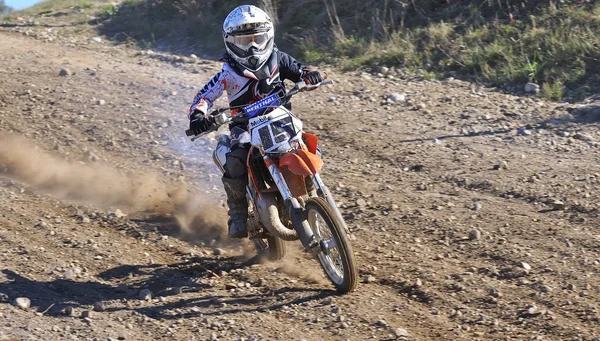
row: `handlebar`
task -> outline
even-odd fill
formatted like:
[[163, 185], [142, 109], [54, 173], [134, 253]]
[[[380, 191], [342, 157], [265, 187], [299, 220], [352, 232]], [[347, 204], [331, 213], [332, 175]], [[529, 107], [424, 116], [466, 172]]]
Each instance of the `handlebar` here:
[[[248, 117], [244, 111], [233, 116], [224, 117], [222, 114], [230, 110], [243, 108], [247, 106], [241, 106], [237, 107], [229, 107], [216, 109], [210, 113], [206, 119], [210, 120], [211, 125], [208, 131], [195, 135], [189, 129], [185, 131], [186, 136], [190, 136], [194, 135], [191, 139], [192, 142], [199, 138], [217, 130], [220, 126], [231, 122], [244, 124], [248, 122]], [[312, 85], [308, 85], [303, 81], [296, 83], [294, 87], [282, 98], [281, 104], [287, 104], [291, 98], [293, 96], [300, 92], [313, 90], [319, 88], [320, 86], [333, 84], [334, 80], [327, 79], [317, 84]]]

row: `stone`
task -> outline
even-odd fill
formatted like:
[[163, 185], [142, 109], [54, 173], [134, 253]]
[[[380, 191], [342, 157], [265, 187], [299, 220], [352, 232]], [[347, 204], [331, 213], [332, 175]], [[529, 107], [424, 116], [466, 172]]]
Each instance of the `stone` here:
[[123, 218], [127, 216], [127, 214], [123, 213], [120, 209], [116, 209], [114, 212], [110, 212], [109, 215], [111, 217], [117, 218], [119, 219]]
[[522, 262], [521, 265], [526, 271], [530, 271], [532, 268], [528, 263], [524, 262]]
[[473, 230], [469, 232], [469, 240], [477, 240], [481, 239], [481, 232], [478, 230]]
[[576, 139], [589, 142], [594, 140], [592, 136], [590, 135], [578, 132], [572, 137], [575, 139]]
[[536, 94], [540, 92], [540, 87], [538, 84], [532, 83], [527, 83], [524, 87], [524, 91], [527, 93], [536, 93]]
[[80, 317], [85, 319], [88, 318], [86, 319], [92, 318], [92, 311], [88, 310], [84, 310], [83, 312], [82, 310]]
[[106, 101], [102, 99], [98, 100], [96, 102], [97, 105], [101, 106], [106, 104]]
[[140, 300], [151, 300], [153, 295], [151, 291], [148, 289], [144, 289], [139, 292], [139, 296], [138, 296]]
[[74, 314], [74, 307], [70, 306], [66, 306], [63, 310], [63, 313], [68, 316], [73, 316]]
[[372, 275], [368, 275], [364, 277], [364, 282], [367, 283], [371, 283], [376, 282], [376, 277]]
[[404, 329], [400, 328], [396, 328], [395, 330], [394, 328], [394, 333], [396, 337], [408, 337], [409, 335], [409, 333]]
[[552, 204], [553, 208], [553, 210], [557, 211], [561, 211], [565, 209], [565, 207], [566, 207], [564, 202], [559, 200], [555, 200]]
[[564, 114], [560, 119], [562, 121], [568, 122], [576, 120], [575, 119], [575, 118], [572, 114], [568, 113]]
[[93, 311], [100, 312], [102, 312], [106, 310], [106, 307], [104, 302], [100, 301], [99, 302], [95, 302], [93, 306]]
[[392, 93], [388, 95], [387, 98], [388, 101], [393, 103], [404, 102], [406, 101], [406, 95], [402, 93]]
[[15, 306], [23, 310], [26, 310], [30, 308], [31, 304], [31, 302], [29, 298], [25, 297], [19, 297], [14, 300], [14, 306]]
[[73, 74], [70, 70], [66, 68], [62, 68], [59, 72], [59, 76], [64, 77], [71, 76]]
[[356, 205], [360, 207], [365, 207], [367, 206], [367, 202], [363, 199], [361, 198], [356, 200]]
[[94, 37], [91, 39], [94, 43], [95, 42], [99, 43], [102, 42], [102, 38], [100, 37]]
[[221, 255], [225, 255], [226, 253], [226, 251], [220, 248], [216, 248], [214, 249], [213, 250], [213, 255], [219, 256]]
[[528, 136], [533, 134], [534, 133], [530, 130], [525, 128], [521, 128], [518, 130], [518, 134], [521, 135]]
[[64, 277], [66, 279], [71, 280], [76, 277], [76, 275], [74, 271], [70, 269], [66, 271], [65, 270]]

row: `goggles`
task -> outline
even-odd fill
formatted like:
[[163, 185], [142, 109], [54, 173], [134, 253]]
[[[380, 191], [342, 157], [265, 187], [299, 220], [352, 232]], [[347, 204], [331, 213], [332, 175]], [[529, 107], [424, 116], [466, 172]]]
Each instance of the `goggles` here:
[[249, 34], [243, 35], [228, 35], [225, 37], [225, 41], [234, 45], [238, 48], [244, 51], [249, 51], [252, 46], [262, 51], [267, 45], [270, 39], [269, 32], [262, 32], [260, 33]]

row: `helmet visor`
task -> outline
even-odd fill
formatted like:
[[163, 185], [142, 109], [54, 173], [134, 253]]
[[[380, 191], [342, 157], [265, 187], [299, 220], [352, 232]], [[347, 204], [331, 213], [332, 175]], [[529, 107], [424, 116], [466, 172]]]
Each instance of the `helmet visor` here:
[[260, 51], [266, 48], [269, 42], [270, 38], [268, 32], [260, 32], [260, 33], [241, 35], [226, 35], [225, 41], [233, 45], [240, 50], [247, 52], [253, 47]]

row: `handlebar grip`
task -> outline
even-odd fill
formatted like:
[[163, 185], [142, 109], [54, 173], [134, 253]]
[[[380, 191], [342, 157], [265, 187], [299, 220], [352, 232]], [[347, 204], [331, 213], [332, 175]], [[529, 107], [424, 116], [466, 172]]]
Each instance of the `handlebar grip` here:
[[192, 136], [194, 135], [190, 129], [189, 129], [185, 130], [186, 137], [187, 136]]

